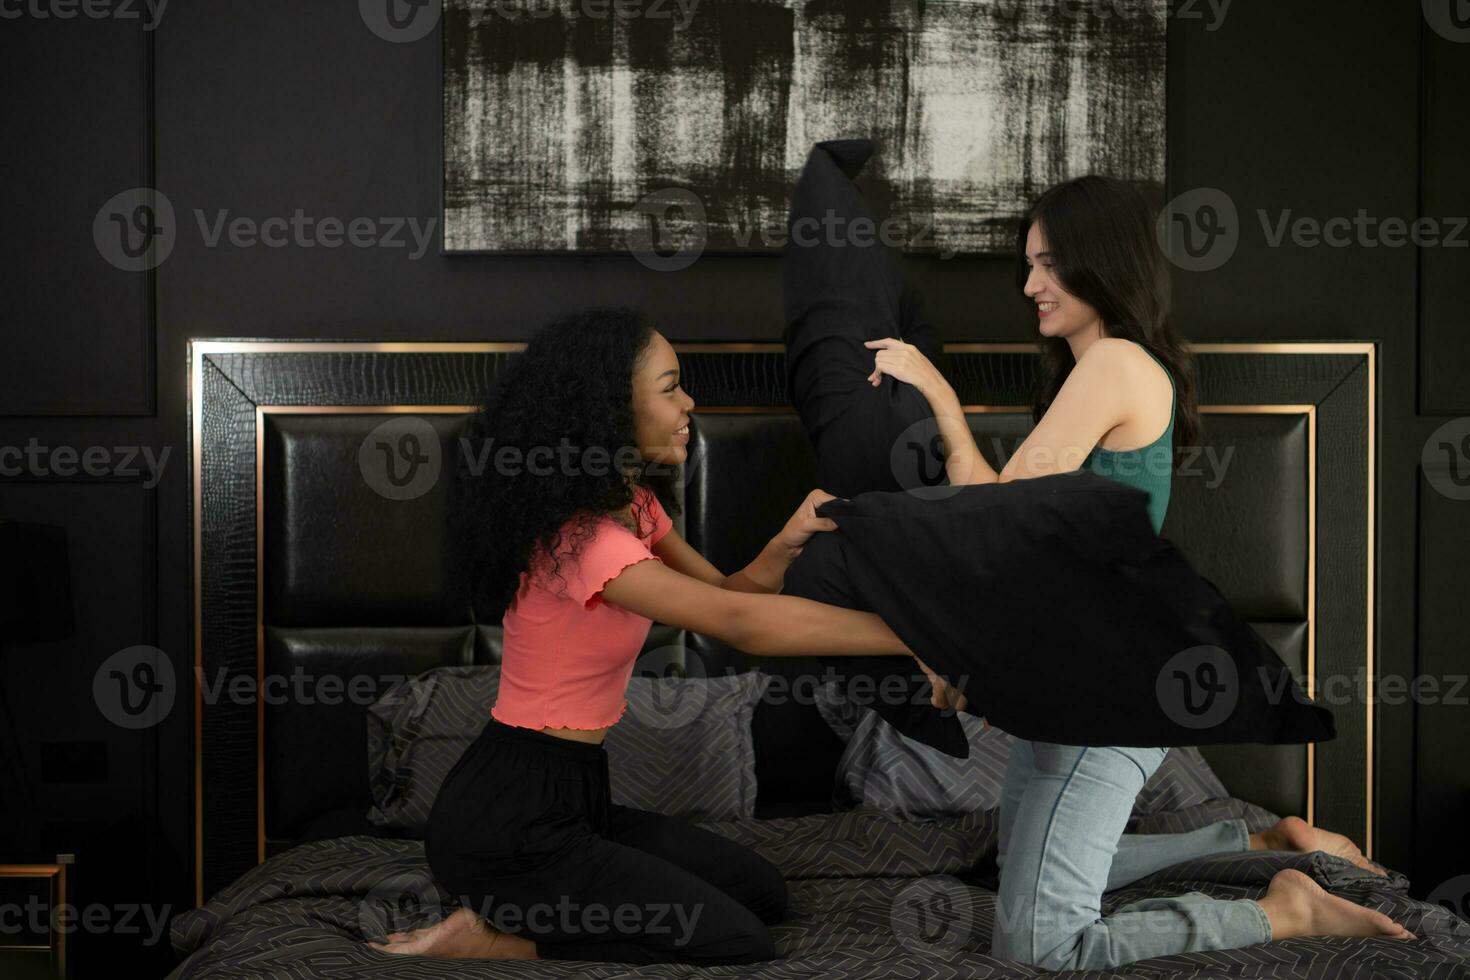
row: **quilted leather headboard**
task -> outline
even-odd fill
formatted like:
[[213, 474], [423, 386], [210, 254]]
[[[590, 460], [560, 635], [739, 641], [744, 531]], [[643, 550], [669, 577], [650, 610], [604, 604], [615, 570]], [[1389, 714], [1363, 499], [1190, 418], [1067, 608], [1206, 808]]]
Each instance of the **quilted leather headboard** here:
[[[365, 811], [370, 801], [365, 764], [365, 705], [399, 677], [441, 665], [497, 662], [500, 627], [456, 600], [445, 564], [443, 479], [398, 500], [366, 479], [361, 451], [386, 420], [407, 420], [448, 466], [471, 403], [513, 350], [513, 345], [371, 345], [198, 342], [193, 345], [199, 662], [205, 671], [301, 679], [307, 694], [250, 705], [198, 702], [202, 778], [197, 801], [201, 900], [269, 852], [298, 838], [330, 813]], [[1283, 345], [1284, 349], [1249, 351], [1199, 349], [1206, 429], [1202, 454], [1176, 478], [1163, 531], [1299, 674], [1350, 671], [1366, 662], [1366, 403], [1372, 348]], [[806, 434], [784, 401], [779, 347], [679, 347], [689, 389], [698, 402], [679, 529], [714, 565], [731, 571], [749, 560], [816, 482]], [[1359, 833], [1370, 815], [1367, 722], [1338, 710], [1339, 740], [1320, 746], [1220, 746], [1206, 754], [1232, 792], [1279, 812], [1302, 813]], [[797, 683], [762, 703], [755, 714], [759, 816], [824, 809], [841, 747]], [[949, 364], [983, 451], [998, 467], [1030, 429], [1023, 405], [1033, 355], [1022, 345], [955, 346]], [[756, 668], [809, 680], [822, 673], [813, 660], [751, 658], [707, 638], [660, 626], [650, 636], [647, 648], [677, 646], [699, 656], [707, 673]], [[1345, 557], [1329, 566], [1316, 559], [1326, 546]], [[1329, 509], [1345, 522], [1329, 530], [1321, 518]]]

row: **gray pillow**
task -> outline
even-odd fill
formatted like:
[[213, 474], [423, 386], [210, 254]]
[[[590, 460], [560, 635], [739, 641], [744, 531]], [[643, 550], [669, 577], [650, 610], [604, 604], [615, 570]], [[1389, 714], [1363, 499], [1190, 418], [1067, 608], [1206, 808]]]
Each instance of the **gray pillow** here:
[[[605, 737], [612, 800], [622, 805], [699, 820], [727, 820], [753, 817], [757, 790], [751, 719], [770, 678], [757, 671], [721, 677], [631, 677], [627, 691], [628, 709]], [[374, 804], [367, 814], [372, 824], [422, 837], [434, 798], [453, 765], [484, 728], [498, 692], [499, 665], [437, 668], [395, 684], [368, 710], [368, 764]]]
[[[829, 683], [817, 689], [816, 706], [835, 733], [847, 743], [836, 772], [833, 803], [839, 807], [869, 806], [915, 819], [932, 819], [999, 807], [1013, 736], [996, 728], [985, 728], [981, 719], [962, 711], [957, 714], [971, 746], [968, 759], [958, 759], [902, 735], [873, 711], [847, 698], [837, 684]], [[1230, 795], [1195, 747], [1172, 748], [1136, 799], [1132, 820], [1160, 812], [1171, 812]]]

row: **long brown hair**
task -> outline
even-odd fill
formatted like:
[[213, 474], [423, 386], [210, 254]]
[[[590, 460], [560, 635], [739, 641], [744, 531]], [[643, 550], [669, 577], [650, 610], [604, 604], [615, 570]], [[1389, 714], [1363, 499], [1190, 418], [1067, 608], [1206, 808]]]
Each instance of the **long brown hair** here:
[[[1183, 447], [1196, 445], [1200, 432], [1195, 358], [1175, 333], [1170, 318], [1170, 278], [1166, 260], [1155, 236], [1151, 210], [1141, 190], [1123, 180], [1099, 175], [1086, 175], [1054, 185], [1040, 196], [1022, 218], [1017, 235], [1017, 283], [1023, 291], [1029, 272], [1026, 261], [1026, 241], [1032, 224], [1041, 224], [1057, 277], [1067, 291], [1096, 309], [1103, 323], [1104, 335], [1132, 340], [1158, 357], [1173, 377], [1176, 397], [1174, 441], [1175, 464]], [[1038, 422], [1051, 404], [1076, 363], [1066, 339], [1047, 336], [1040, 341], [1041, 367], [1032, 406], [1033, 418]]]

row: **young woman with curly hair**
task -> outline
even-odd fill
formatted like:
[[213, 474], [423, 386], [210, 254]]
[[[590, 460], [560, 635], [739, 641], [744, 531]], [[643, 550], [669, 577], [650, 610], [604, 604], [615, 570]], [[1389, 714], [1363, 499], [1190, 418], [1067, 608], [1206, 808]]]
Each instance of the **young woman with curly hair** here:
[[[480, 610], [503, 610], [504, 640], [499, 695], [482, 734], [447, 774], [425, 832], [426, 858], [436, 879], [467, 906], [428, 930], [391, 936], [385, 951], [420, 955], [715, 964], [758, 962], [776, 955], [767, 926], [784, 918], [787, 891], [779, 870], [743, 845], [675, 818], [611, 803], [603, 737], [626, 709], [625, 690], [652, 621], [697, 631], [755, 655], [902, 655], [911, 653], [878, 616], [779, 594], [787, 567], [813, 534], [837, 527], [814, 510], [832, 496], [815, 489], [749, 566], [726, 576], [680, 537], [665, 509], [675, 467], [687, 460], [692, 399], [681, 387], [678, 358], [668, 341], [628, 310], [597, 310], [560, 319], [539, 332], [496, 381], [469, 428], [452, 508], [471, 596]], [[570, 906], [606, 912], [604, 929], [529, 912]], [[486, 922], [508, 908], [525, 920], [519, 932], [498, 931]], [[672, 908], [658, 929], [650, 924], [654, 907]]]

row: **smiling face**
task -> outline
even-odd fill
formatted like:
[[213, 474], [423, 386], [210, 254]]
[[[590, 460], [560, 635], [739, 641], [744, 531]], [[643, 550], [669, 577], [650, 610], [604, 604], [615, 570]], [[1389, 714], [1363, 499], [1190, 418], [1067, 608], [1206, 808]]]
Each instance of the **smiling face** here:
[[1036, 306], [1039, 332], [1045, 337], [1068, 338], [1082, 331], [1101, 330], [1100, 315], [1091, 305], [1066, 291], [1057, 275], [1040, 221], [1035, 221], [1028, 230], [1025, 251], [1029, 272], [1024, 287], [1024, 293]]
[[683, 464], [688, 456], [690, 414], [696, 402], [682, 389], [678, 359], [671, 344], [655, 330], [635, 369], [632, 381], [636, 438], [640, 454], [645, 461], [672, 465]]

